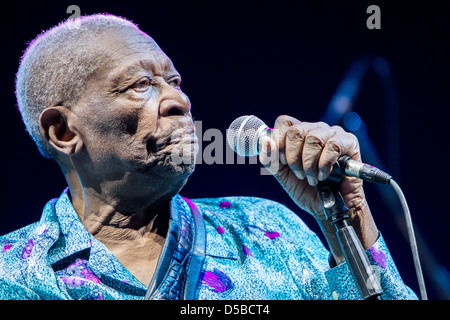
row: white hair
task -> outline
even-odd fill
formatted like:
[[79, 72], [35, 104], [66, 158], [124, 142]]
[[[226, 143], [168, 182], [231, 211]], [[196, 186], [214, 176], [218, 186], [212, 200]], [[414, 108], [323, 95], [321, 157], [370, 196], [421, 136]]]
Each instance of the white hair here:
[[39, 120], [41, 112], [48, 107], [61, 105], [69, 108], [79, 100], [84, 90], [86, 82], [93, 73], [104, 65], [106, 60], [103, 53], [95, 48], [95, 42], [104, 30], [113, 29], [133, 28], [139, 30], [137, 25], [126, 19], [108, 14], [96, 14], [67, 20], [48, 30], [43, 32], [30, 42], [22, 57], [16, 77], [16, 96], [19, 110], [28, 132], [37, 145], [40, 152], [45, 158], [55, 158], [56, 150], [49, 144], [45, 136], [41, 133]]

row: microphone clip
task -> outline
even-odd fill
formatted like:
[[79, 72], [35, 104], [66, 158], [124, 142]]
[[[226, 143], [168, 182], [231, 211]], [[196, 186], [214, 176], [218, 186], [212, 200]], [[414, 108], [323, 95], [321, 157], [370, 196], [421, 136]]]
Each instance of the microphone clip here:
[[336, 235], [348, 266], [351, 272], [354, 281], [358, 289], [361, 298], [365, 300], [381, 300], [382, 289], [379, 278], [375, 277], [367, 255], [353, 227], [347, 223], [348, 216], [348, 209], [345, 205], [341, 193], [339, 192], [343, 177], [343, 167], [341, 162], [335, 164], [331, 173], [327, 179], [318, 183], [316, 187], [319, 194], [324, 211], [327, 218], [336, 228]]
[[316, 187], [318, 191], [327, 220], [331, 221], [333, 225], [334, 224], [339, 221], [350, 217], [347, 215], [348, 209], [345, 205], [342, 197], [339, 191], [342, 183], [343, 176], [342, 172], [343, 172], [342, 164], [338, 161], [333, 167], [332, 171], [326, 180], [319, 182]]

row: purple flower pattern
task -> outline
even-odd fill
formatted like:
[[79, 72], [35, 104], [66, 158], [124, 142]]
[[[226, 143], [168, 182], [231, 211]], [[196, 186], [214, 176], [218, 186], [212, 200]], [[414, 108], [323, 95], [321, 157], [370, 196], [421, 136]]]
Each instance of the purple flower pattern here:
[[101, 282], [89, 269], [87, 265], [89, 263], [85, 260], [81, 259], [77, 259], [77, 260], [66, 268], [65, 271], [72, 274], [68, 276], [59, 276], [60, 279], [67, 285], [72, 288], [76, 288], [82, 286], [86, 281], [90, 281], [101, 284]]
[[219, 226], [217, 227], [217, 231], [220, 235], [221, 234], [225, 233], [225, 231], [223, 227]]
[[245, 245], [242, 245], [242, 248], [245, 255], [249, 256], [254, 257], [254, 256], [250, 248]]
[[231, 204], [231, 202], [229, 201], [221, 201], [219, 207], [220, 208], [228, 208], [226, 209], [230, 208]]
[[369, 248], [369, 250], [372, 256], [373, 261], [377, 263], [377, 264], [384, 269], [386, 268], [386, 256], [384, 253], [384, 252], [373, 246], [374, 247]]
[[255, 225], [248, 225], [248, 227], [257, 229], [264, 232], [265, 235], [270, 239], [274, 239], [278, 237], [280, 237], [280, 233], [276, 231], [270, 231], [262, 229], [262, 228]]
[[280, 236], [279, 232], [275, 231], [271, 232], [267, 231], [265, 231], [265, 235], [270, 239], [274, 239]]
[[22, 253], [21, 258], [24, 259], [28, 259], [31, 255], [32, 251], [34, 247], [34, 243], [33, 239], [29, 239], [29, 240], [27, 244], [23, 250]]
[[221, 271], [216, 268], [211, 272], [212, 271], [203, 271], [202, 274], [202, 284], [209, 286], [214, 292], [219, 292], [221, 293], [227, 290], [230, 290], [234, 288], [234, 285], [232, 281], [228, 275]]

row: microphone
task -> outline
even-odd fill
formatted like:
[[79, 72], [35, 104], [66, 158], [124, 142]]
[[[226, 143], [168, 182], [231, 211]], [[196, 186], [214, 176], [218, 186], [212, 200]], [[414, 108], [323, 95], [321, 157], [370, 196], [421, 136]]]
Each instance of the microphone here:
[[[273, 129], [269, 128], [262, 120], [253, 115], [245, 115], [234, 120], [230, 125], [227, 131], [227, 141], [229, 145], [235, 152], [241, 156], [254, 156], [260, 154], [261, 137], [267, 136], [271, 137]], [[389, 184], [392, 177], [384, 171], [372, 166], [358, 161], [353, 160], [348, 156], [344, 155], [340, 157], [335, 165], [340, 167], [340, 174], [359, 178], [363, 180], [376, 183]]]

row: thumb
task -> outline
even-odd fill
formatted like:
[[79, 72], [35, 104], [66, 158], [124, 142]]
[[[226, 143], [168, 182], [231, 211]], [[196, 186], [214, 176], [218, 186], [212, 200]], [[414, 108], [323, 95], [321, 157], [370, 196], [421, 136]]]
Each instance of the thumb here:
[[268, 136], [264, 136], [261, 140], [259, 159], [260, 163], [273, 175], [276, 175], [280, 169], [279, 150], [278, 146], [274, 139]]

